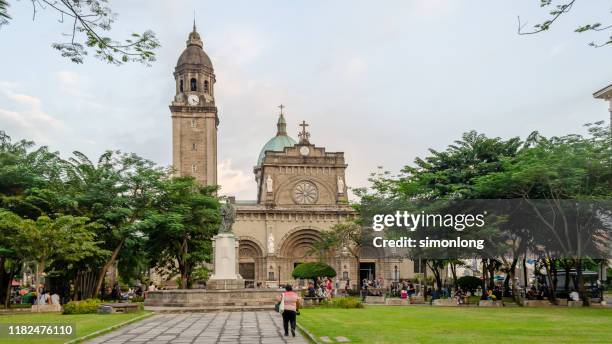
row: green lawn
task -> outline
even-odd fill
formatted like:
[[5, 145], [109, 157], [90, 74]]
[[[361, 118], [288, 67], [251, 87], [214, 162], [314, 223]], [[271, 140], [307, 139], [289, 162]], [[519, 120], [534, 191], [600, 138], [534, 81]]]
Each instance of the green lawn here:
[[612, 343], [612, 309], [552, 308], [464, 308], [417, 306], [367, 306], [363, 309], [306, 308], [301, 311], [298, 321], [317, 337], [326, 336], [333, 338], [343, 336], [357, 343], [485, 343]]
[[148, 312], [135, 312], [137, 313], [114, 314], [86, 314], [74, 315], [48, 314], [26, 314], [0, 315], [0, 324], [15, 323], [22, 323], [26, 324], [39, 323], [71, 323], [76, 325], [76, 337], [68, 338], [51, 338], [47, 337], [38, 339], [22, 337], [14, 339], [0, 338], [0, 343], [5, 344], [14, 343], [25, 344], [29, 343], [36, 344], [47, 344], [63, 343], [69, 340], [92, 333], [146, 314]]

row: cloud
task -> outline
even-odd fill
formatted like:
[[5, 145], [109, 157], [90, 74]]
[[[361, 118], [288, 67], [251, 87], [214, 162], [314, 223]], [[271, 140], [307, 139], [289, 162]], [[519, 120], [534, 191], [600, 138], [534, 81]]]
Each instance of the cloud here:
[[0, 127], [10, 135], [24, 137], [45, 143], [49, 143], [55, 135], [66, 130], [66, 125], [61, 121], [43, 110], [41, 100], [36, 97], [16, 91], [18, 84], [7, 82], [0, 82], [0, 99], [4, 98], [1, 103], [5, 105], [0, 110]]
[[235, 196], [239, 199], [252, 199], [255, 191], [253, 184], [253, 176], [249, 174], [245, 173], [245, 171], [232, 168], [232, 159], [227, 159], [220, 162], [218, 166], [218, 173], [219, 171], [218, 181], [221, 186], [220, 194], [223, 195]]
[[347, 61], [346, 68], [346, 74], [348, 78], [352, 79], [360, 77], [365, 71], [367, 66], [365, 61], [360, 57], [352, 57]]
[[243, 65], [253, 61], [262, 55], [269, 45], [265, 35], [252, 28], [235, 27], [216, 34], [211, 34], [219, 44], [216, 53], [219, 56], [218, 60], [234, 65]]
[[85, 84], [83, 80], [79, 74], [72, 71], [65, 70], [61, 70], [57, 72], [56, 71], [55, 75], [58, 82], [60, 91], [72, 97], [85, 98], [90, 98], [90, 94], [85, 91]]

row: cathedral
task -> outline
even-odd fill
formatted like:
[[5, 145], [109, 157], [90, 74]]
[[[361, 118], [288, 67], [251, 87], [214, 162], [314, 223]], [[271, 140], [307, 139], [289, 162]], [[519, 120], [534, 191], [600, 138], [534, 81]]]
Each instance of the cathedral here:
[[[329, 229], [336, 224], [350, 221], [358, 215], [349, 205], [345, 175], [347, 167], [343, 152], [329, 152], [324, 148], [311, 142], [307, 122], [301, 122], [297, 141], [289, 135], [282, 104], [276, 126], [276, 134], [263, 145], [258, 157], [253, 158], [254, 164], [253, 172], [257, 183], [257, 200], [251, 201], [231, 200], [236, 206], [236, 220], [232, 230], [239, 239], [239, 273], [245, 280], [248, 287], [273, 287], [286, 283], [303, 284], [292, 278], [291, 273], [295, 266], [303, 262], [316, 261], [322, 258], [313, 249], [313, 244], [322, 238], [320, 233]], [[214, 92], [216, 78], [211, 60], [204, 50], [203, 42], [194, 24], [193, 31], [189, 34], [185, 49], [179, 57], [174, 73], [176, 93], [170, 107], [172, 118], [173, 167], [178, 175], [190, 175], [203, 185], [217, 185], [217, 130], [220, 123]], [[323, 259], [336, 270], [339, 284], [348, 282], [353, 287], [357, 287], [363, 278], [391, 281], [414, 276], [415, 271], [412, 262], [371, 248], [363, 248], [358, 262], [345, 251], [326, 255]]]

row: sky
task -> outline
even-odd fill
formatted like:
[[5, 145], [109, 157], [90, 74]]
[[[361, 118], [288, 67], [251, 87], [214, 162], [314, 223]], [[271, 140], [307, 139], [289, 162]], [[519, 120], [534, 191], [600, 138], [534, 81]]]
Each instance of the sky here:
[[583, 124], [608, 118], [607, 105], [591, 94], [612, 82], [612, 47], [592, 48], [587, 43], [603, 36], [573, 33], [576, 26], [595, 21], [611, 22], [612, 3], [608, 0], [578, 1], [570, 16], [564, 17], [547, 33], [520, 37], [517, 33], [517, 17], [530, 26], [547, 18], [538, 0], [494, 1], [459, 0], [347, 1], [200, 1], [110, 0], [109, 5], [118, 15], [110, 35], [119, 39], [151, 28], [162, 42], [155, 62], [150, 68], [137, 63], [117, 67], [88, 56], [83, 64], [73, 64], [50, 48], [52, 42], [63, 41], [71, 26], [52, 11], [39, 9], [33, 22], [31, 1], [10, 1], [11, 23], [0, 28], [0, 128], [15, 139], [29, 139], [60, 152], [65, 158], [77, 149], [94, 160], [108, 148], [136, 153], [165, 167], [171, 163], [171, 119], [168, 107], [174, 95], [173, 70], [191, 29], [194, 17], [216, 73], [215, 96], [220, 120], [218, 141], [219, 181], [223, 194], [235, 195], [239, 199], [256, 199], [256, 186], [252, 170], [262, 146], [275, 134], [279, 103], [284, 104], [289, 134], [296, 139], [301, 120], [310, 123], [311, 142], [330, 151], [344, 151], [348, 168], [346, 178], [348, 187], [367, 187], [369, 175], [380, 166], [395, 173], [431, 148], [441, 150], [472, 128], [493, 137], [523, 137], [536, 130], [547, 136], [585, 132]]

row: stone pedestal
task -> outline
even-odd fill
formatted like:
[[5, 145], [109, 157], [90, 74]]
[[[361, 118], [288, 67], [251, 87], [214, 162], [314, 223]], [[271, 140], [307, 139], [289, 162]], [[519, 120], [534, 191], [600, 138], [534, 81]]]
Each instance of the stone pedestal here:
[[213, 260], [214, 272], [207, 282], [207, 289], [216, 290], [231, 290], [245, 288], [244, 281], [241, 276], [237, 273], [238, 261], [238, 249], [239, 245], [238, 241], [233, 233], [228, 232], [221, 233], [213, 237]]

